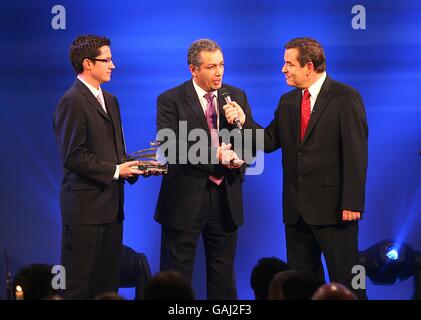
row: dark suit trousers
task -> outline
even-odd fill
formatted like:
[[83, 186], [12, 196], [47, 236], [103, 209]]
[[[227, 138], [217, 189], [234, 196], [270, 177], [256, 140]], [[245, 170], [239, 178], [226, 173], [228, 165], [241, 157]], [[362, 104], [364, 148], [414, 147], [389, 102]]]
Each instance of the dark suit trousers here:
[[62, 291], [64, 299], [91, 299], [101, 293], [108, 292], [118, 292], [120, 269], [120, 263], [122, 248], [122, 222], [116, 222], [109, 224], [97, 225], [63, 226], [61, 259], [66, 271], [66, 290]]
[[174, 270], [179, 272], [184, 276], [187, 281], [191, 283], [196, 249], [198, 239], [201, 233], [204, 242], [207, 276], [207, 298], [210, 300], [225, 300], [237, 298], [234, 267], [234, 260], [236, 251], [237, 239], [237, 228], [232, 221], [227, 201], [225, 186], [225, 181], [219, 187], [212, 182], [208, 181], [201, 210], [198, 217], [193, 226], [183, 231], [176, 230], [163, 226], [162, 230], [161, 253], [161, 271], [170, 270]]
[[353, 267], [359, 264], [358, 253], [358, 222], [346, 222], [335, 225], [319, 226], [308, 225], [301, 219], [294, 225], [285, 224], [285, 230], [287, 246], [287, 255], [288, 263], [292, 269], [300, 271], [317, 273], [324, 279], [323, 269], [321, 261], [321, 254], [323, 253], [327, 266], [330, 282], [336, 282], [344, 285], [353, 291], [359, 299], [366, 299], [365, 290], [353, 290], [352, 287], [352, 278], [356, 275], [351, 272]]

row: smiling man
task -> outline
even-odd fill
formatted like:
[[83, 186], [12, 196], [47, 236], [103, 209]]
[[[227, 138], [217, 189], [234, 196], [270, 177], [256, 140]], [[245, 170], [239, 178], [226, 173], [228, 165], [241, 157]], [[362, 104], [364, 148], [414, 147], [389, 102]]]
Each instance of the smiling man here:
[[[352, 289], [352, 266], [359, 264], [358, 255], [358, 223], [364, 210], [367, 161], [367, 143], [368, 129], [365, 110], [360, 94], [353, 88], [333, 80], [326, 74], [326, 62], [323, 48], [316, 40], [308, 38], [296, 38], [285, 44], [284, 63], [282, 70], [288, 85], [296, 88], [281, 97], [274, 119], [265, 130], [264, 152], [271, 152], [282, 147], [283, 177], [283, 215], [286, 235], [288, 263], [292, 269], [308, 272], [318, 272], [322, 274], [321, 253], [325, 256], [330, 280], [341, 283]], [[245, 114], [236, 103], [225, 106], [227, 119], [230, 124], [238, 116], [245, 128], [262, 128]], [[355, 290], [359, 298], [365, 298], [365, 290]]]
[[[224, 101], [220, 93], [222, 88], [230, 92], [232, 99], [244, 106], [244, 111], [251, 119], [251, 115], [245, 92], [237, 88], [223, 84], [224, 66], [224, 57], [218, 44], [208, 39], [201, 39], [194, 42], [188, 50], [188, 63], [192, 79], [161, 94], [157, 100], [157, 130], [171, 129], [175, 134], [178, 153], [174, 162], [169, 165], [168, 174], [163, 178], [154, 218], [162, 225], [161, 252], [161, 271], [172, 270], [179, 272], [191, 283], [197, 242], [201, 233], [204, 241], [207, 275], [207, 299], [233, 299], [237, 298], [234, 269], [234, 260], [237, 242], [237, 229], [243, 222], [242, 183], [244, 171], [244, 165], [230, 162], [230, 160], [238, 161], [238, 156], [230, 149], [230, 145], [220, 145], [218, 131], [222, 129], [231, 130], [235, 128], [226, 121], [223, 109]], [[197, 141], [183, 141], [183, 129], [189, 133], [201, 131], [206, 135], [205, 150], [211, 155], [216, 155], [215, 161], [206, 155], [207, 160], [197, 163], [179, 153], [188, 151]], [[179, 160], [187, 158], [187, 163]]]
[[125, 152], [119, 107], [116, 97], [101, 88], [101, 84], [110, 81], [112, 72], [115, 68], [112, 58], [109, 39], [93, 35], [84, 35], [76, 38], [70, 47], [70, 59], [77, 76], [74, 83], [61, 98], [54, 113], [53, 126], [61, 157], [64, 174], [61, 187], [60, 202], [63, 226], [61, 260], [66, 270], [66, 288], [63, 293], [65, 299], [91, 299], [102, 292], [117, 292], [119, 282], [120, 260], [122, 248], [122, 229], [124, 192], [123, 188], [124, 180], [134, 183], [141, 171], [131, 168], [138, 164], [137, 160], [120, 164]]

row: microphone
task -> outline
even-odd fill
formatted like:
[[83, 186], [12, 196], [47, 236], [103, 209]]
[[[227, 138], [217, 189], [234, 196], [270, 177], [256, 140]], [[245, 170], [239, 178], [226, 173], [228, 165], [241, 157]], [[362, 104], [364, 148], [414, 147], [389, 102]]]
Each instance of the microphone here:
[[[221, 88], [220, 91], [221, 96], [223, 97], [226, 103], [227, 104], [228, 104], [232, 101], [229, 93], [227, 89], [223, 88]], [[236, 128], [237, 128], [239, 132], [241, 131], [242, 127], [240, 120], [237, 116], [234, 120]]]

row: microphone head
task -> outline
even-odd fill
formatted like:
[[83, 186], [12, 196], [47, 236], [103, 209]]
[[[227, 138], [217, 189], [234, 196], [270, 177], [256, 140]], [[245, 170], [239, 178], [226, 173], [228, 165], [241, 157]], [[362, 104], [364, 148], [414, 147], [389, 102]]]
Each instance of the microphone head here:
[[231, 98], [229, 93], [227, 89], [225, 88], [221, 88], [219, 91], [219, 92], [222, 97], [227, 103], [231, 101]]

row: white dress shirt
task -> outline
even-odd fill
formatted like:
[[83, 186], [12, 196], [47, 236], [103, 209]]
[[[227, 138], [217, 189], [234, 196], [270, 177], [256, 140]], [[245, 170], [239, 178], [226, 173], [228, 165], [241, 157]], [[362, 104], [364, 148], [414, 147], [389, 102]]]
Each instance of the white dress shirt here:
[[[327, 76], [326, 72], [323, 72], [322, 76], [314, 83], [308, 88], [310, 95], [311, 111], [312, 111], [318, 96], [320, 92], [322, 86]], [[302, 94], [304, 94], [304, 91], [306, 90], [302, 90]]]

